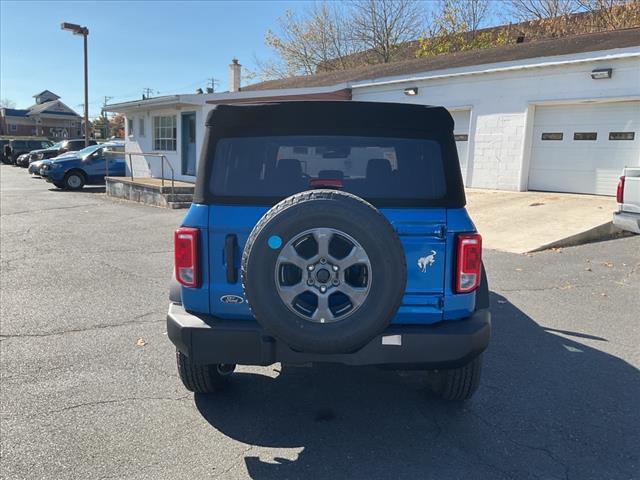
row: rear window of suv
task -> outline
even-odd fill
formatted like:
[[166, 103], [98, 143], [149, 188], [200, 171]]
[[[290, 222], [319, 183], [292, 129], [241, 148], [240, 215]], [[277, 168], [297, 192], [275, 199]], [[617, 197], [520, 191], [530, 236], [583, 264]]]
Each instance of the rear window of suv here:
[[415, 202], [419, 203], [442, 198], [446, 195], [446, 185], [441, 147], [437, 139], [348, 136], [261, 136], [220, 138], [217, 142], [209, 188], [214, 197], [235, 203], [248, 203], [269, 204], [293, 194], [313, 188], [336, 188], [352, 193], [382, 206], [386, 203]]

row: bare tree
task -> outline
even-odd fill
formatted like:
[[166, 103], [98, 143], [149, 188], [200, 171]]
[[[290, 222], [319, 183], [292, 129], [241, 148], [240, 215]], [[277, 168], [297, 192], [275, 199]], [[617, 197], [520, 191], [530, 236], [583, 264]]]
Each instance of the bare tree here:
[[521, 22], [531, 20], [542, 20], [546, 19], [574, 13], [581, 10], [580, 4], [575, 0], [509, 0], [506, 4], [506, 10], [509, 15], [513, 17], [516, 21]]
[[12, 109], [16, 107], [16, 102], [8, 98], [4, 98], [0, 99], [0, 108], [7, 108]]
[[454, 33], [461, 32], [469, 32], [474, 33], [479, 29], [490, 13], [490, 9], [491, 5], [490, 0], [439, 0], [434, 4], [435, 8], [432, 12], [429, 24], [429, 33], [433, 35]]
[[326, 2], [321, 2], [314, 5], [300, 16], [289, 10], [279, 20], [281, 34], [277, 34], [270, 30], [266, 34], [266, 43], [276, 51], [278, 59], [259, 63], [258, 67], [263, 77], [278, 77], [305, 74], [314, 74], [319, 64], [331, 64], [335, 69], [347, 68], [347, 57], [356, 51], [349, 31], [348, 22], [344, 10], [337, 5]]
[[439, 0], [432, 12], [428, 30], [420, 39], [420, 47], [416, 53], [417, 57], [429, 56], [491, 47], [501, 45], [508, 42], [508, 38], [505, 32], [499, 31], [494, 32], [486, 31], [482, 32], [478, 31], [490, 14], [491, 4], [488, 0]]
[[640, 22], [640, 1], [636, 0], [575, 0], [583, 10], [590, 13], [593, 18], [593, 22], [599, 26], [605, 28], [627, 28], [637, 26]]
[[474, 32], [480, 28], [490, 13], [491, 8], [491, 4], [489, 0], [469, 0], [462, 2], [459, 10], [460, 20], [468, 27], [469, 31]]
[[392, 59], [394, 51], [401, 43], [417, 39], [424, 27], [424, 18], [422, 4], [413, 0], [352, 0], [351, 5], [352, 15], [350, 25], [354, 40], [360, 50], [370, 50], [377, 58], [377, 62], [386, 63]]

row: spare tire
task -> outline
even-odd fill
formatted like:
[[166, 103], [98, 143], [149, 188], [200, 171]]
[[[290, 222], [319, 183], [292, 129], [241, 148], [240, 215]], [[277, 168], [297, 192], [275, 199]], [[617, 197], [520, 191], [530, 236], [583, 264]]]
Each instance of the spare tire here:
[[356, 351], [385, 329], [401, 304], [406, 284], [406, 261], [401, 243], [392, 226], [377, 209], [362, 199], [351, 194], [334, 190], [314, 190], [293, 195], [274, 206], [260, 219], [250, 234], [243, 251], [241, 273], [245, 296], [258, 322], [271, 334], [297, 351], [317, 353], [347, 353]]

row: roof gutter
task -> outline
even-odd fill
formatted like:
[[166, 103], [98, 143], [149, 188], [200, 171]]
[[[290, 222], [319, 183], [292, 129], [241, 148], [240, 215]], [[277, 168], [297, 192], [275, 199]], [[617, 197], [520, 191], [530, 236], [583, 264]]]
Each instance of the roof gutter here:
[[640, 57], [640, 52], [633, 52], [580, 59], [547, 62], [530, 65], [520, 65], [505, 67], [499, 67], [487, 69], [436, 75], [426, 75], [389, 80], [376, 81], [372, 81], [365, 83], [355, 83], [351, 85], [352, 89], [371, 87], [385, 85], [392, 85], [404, 83], [413, 83], [421, 81], [443, 79], [476, 75], [528, 70], [538, 68], [579, 64], [603, 60], [627, 59]]
[[109, 104], [102, 110], [112, 112], [120, 112], [125, 110], [136, 109], [144, 107], [153, 107], [175, 105], [198, 105], [198, 103], [191, 103], [181, 99], [182, 95], [174, 95], [168, 98], [152, 98], [138, 101], [124, 102], [117, 104]]

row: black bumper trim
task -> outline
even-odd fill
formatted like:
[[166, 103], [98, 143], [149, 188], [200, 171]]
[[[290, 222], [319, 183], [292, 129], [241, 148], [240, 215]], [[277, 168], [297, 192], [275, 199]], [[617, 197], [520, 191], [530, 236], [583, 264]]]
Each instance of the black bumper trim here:
[[226, 320], [208, 316], [198, 316], [188, 313], [180, 304], [171, 303], [167, 316], [167, 332], [170, 339], [180, 351], [200, 364], [228, 363], [266, 366], [278, 362], [293, 364], [316, 363], [337, 363], [351, 365], [388, 365], [406, 368], [450, 368], [464, 365], [485, 350], [489, 343], [491, 326], [490, 313], [488, 309], [477, 310], [472, 316], [461, 320], [441, 322], [435, 325], [422, 326], [416, 325], [392, 325], [357, 352], [342, 354], [321, 354], [298, 352], [291, 349], [285, 344], [271, 336], [255, 321], [241, 320]]

